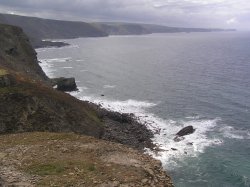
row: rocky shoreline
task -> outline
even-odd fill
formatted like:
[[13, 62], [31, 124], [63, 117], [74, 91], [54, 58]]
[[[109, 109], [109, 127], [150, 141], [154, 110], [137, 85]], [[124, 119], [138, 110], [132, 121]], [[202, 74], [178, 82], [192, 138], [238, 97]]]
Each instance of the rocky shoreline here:
[[[160, 186], [173, 187], [171, 180], [158, 162], [149, 156], [142, 154], [145, 148], [153, 150], [156, 148], [151, 139], [155, 135], [146, 126], [137, 122], [133, 114], [123, 114], [106, 110], [97, 105], [85, 101], [81, 101], [64, 92], [65, 87], [65, 83], [74, 83], [74, 79], [57, 79], [64, 85], [61, 91], [55, 89], [51, 81], [42, 70], [37, 59], [35, 50], [30, 45], [29, 40], [20, 28], [6, 25], [0, 25], [0, 135], [0, 145], [0, 186], [52, 186], [47, 183], [44, 185], [40, 184], [41, 181], [49, 179], [55, 181], [56, 184], [61, 184], [57, 179], [61, 179], [67, 176], [72, 179], [73, 186], [122, 186], [126, 187], [131, 186]], [[83, 144], [84, 150], [78, 153], [80, 159], [83, 154], [89, 158], [90, 168], [84, 166], [85, 160], [73, 159], [72, 155], [80, 150], [79, 143], [80, 139], [85, 139]], [[103, 153], [108, 154], [107, 159], [113, 158], [115, 154], [118, 155], [114, 160], [101, 162]], [[92, 170], [96, 167], [105, 174], [105, 178]], [[30, 175], [33, 171], [33, 167], [39, 170], [42, 169], [42, 173], [35, 171], [35, 178]], [[84, 171], [81, 175], [74, 170], [78, 166], [82, 166], [81, 171]], [[111, 176], [107, 174], [117, 168], [120, 168], [116, 171], [124, 171], [125, 173], [113, 172]], [[89, 179], [86, 183], [80, 183], [86, 174]], [[120, 181], [112, 180], [117, 177], [120, 177]], [[68, 141], [68, 137], [70, 137], [69, 145], [64, 144]], [[62, 152], [58, 151], [58, 147], [63, 148]], [[36, 160], [40, 154], [42, 157], [38, 160]], [[61, 160], [63, 164], [56, 165]], [[58, 135], [48, 134], [49, 133], [58, 133]], [[127, 166], [124, 160], [129, 161]], [[128, 180], [123, 180], [124, 175]], [[73, 133], [72, 135], [64, 134], [66, 133]], [[33, 132], [39, 132], [42, 134], [37, 134]], [[75, 167], [71, 168], [73, 162]], [[71, 146], [70, 142], [75, 141]], [[43, 141], [47, 142], [44, 146]], [[115, 160], [120, 159], [118, 163]], [[142, 163], [137, 166], [136, 163]], [[85, 144], [88, 139], [89, 143]], [[51, 135], [52, 139], [48, 139]], [[89, 140], [89, 136], [93, 137]], [[55, 144], [58, 140], [59, 144]], [[72, 149], [75, 145], [76, 149]], [[55, 176], [55, 171], [58, 176]], [[57, 81], [57, 88], [59, 84]], [[31, 159], [26, 160], [27, 157]]]

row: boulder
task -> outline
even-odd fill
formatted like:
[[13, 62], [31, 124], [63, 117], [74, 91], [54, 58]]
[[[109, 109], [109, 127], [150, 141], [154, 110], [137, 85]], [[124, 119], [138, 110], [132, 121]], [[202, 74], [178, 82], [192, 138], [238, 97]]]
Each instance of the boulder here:
[[185, 127], [179, 131], [176, 135], [180, 137], [194, 133], [195, 129], [194, 130], [193, 126], [188, 126], [186, 127]]
[[77, 84], [76, 86], [75, 78], [71, 78], [59, 77], [61, 78], [57, 78], [51, 79], [52, 85], [53, 86], [58, 90], [63, 91], [76, 91], [77, 89]]

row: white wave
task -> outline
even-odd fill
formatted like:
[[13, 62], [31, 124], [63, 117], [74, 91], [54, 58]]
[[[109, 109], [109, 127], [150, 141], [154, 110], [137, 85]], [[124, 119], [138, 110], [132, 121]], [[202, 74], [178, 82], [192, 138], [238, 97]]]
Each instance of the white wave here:
[[37, 52], [38, 53], [47, 51], [48, 48], [38, 48], [34, 50]]
[[69, 45], [58, 48], [59, 49], [66, 49], [75, 48], [79, 48], [79, 45], [73, 44], [75, 45]]
[[115, 88], [117, 86], [115, 85], [104, 85], [103, 87], [104, 89], [111, 88]]
[[[54, 46], [53, 48], [53, 46], [45, 48], [39, 48], [35, 49], [37, 53], [43, 52], [56, 50], [60, 50], [74, 48], [79, 48], [79, 45], [67, 45], [65, 46], [60, 47]], [[59, 42], [66, 42], [67, 44], [67, 41], [58, 41]], [[56, 42], [56, 41], [52, 41], [52, 42]]]
[[[159, 133], [155, 135], [154, 142], [158, 142], [160, 149], [164, 150], [157, 154], [153, 154], [154, 157], [162, 161], [163, 164], [169, 168], [176, 165], [176, 162], [184, 157], [195, 157], [204, 152], [206, 148], [213, 145], [217, 145], [223, 143], [221, 139], [208, 137], [209, 132], [213, 131], [216, 126], [219, 119], [207, 120], [203, 120], [197, 119], [193, 120], [171, 121], [163, 120], [154, 116], [150, 116], [154, 119], [150, 120], [158, 125]], [[188, 126], [191, 125], [195, 128], [195, 133], [185, 136], [183, 140], [179, 142], [174, 142], [175, 134], [184, 127]]]
[[42, 39], [42, 41], [43, 41], [47, 42], [45, 41], [54, 42], [65, 42], [63, 40], [59, 40], [49, 39]]
[[60, 67], [63, 69], [72, 69], [74, 67]]
[[145, 101], [127, 100], [125, 101], [112, 101], [94, 97], [88, 96], [80, 96], [79, 99], [92, 102], [96, 104], [100, 105], [104, 108], [117, 112], [126, 113], [133, 113], [136, 115], [140, 115], [138, 114], [144, 113], [144, 109], [147, 108], [149, 108], [154, 106], [157, 104], [147, 102]]
[[187, 119], [200, 119], [200, 116], [198, 115], [193, 115], [195, 116], [190, 116], [184, 117]]
[[66, 62], [71, 60], [73, 58], [69, 57], [65, 57], [67, 58], [59, 58], [45, 59], [39, 59], [39, 61], [43, 62], [41, 63], [45, 62], [49, 63], [60, 62]]
[[39, 60], [41, 63], [38, 64], [40, 65], [42, 69], [46, 74], [49, 78], [54, 78], [54, 72], [57, 70], [53, 69], [53, 64], [48, 62], [49, 61], [43, 60]]
[[[217, 124], [220, 119], [205, 120], [203, 119], [187, 119], [179, 121], [169, 120], [164, 120], [151, 113], [147, 112], [146, 109], [156, 106], [156, 104], [145, 101], [128, 100], [124, 101], [112, 101], [92, 96], [83, 96], [79, 92], [73, 96], [75, 96], [82, 100], [89, 101], [99, 105], [104, 108], [113, 111], [124, 113], [134, 113], [138, 121], [145, 125], [155, 133], [153, 140], [159, 146], [160, 150], [156, 155], [148, 150], [146, 151], [157, 159], [161, 160], [163, 164], [169, 168], [175, 166], [178, 160], [182, 159], [186, 157], [195, 157], [204, 152], [205, 148], [214, 145], [222, 144], [222, 140], [217, 138], [210, 138], [208, 135], [209, 132], [214, 130]], [[189, 125], [191, 125], [197, 130], [193, 134], [185, 136], [184, 140], [177, 142], [173, 140], [177, 132], [184, 127]]]
[[70, 58], [72, 57], [69, 57], [65, 58], [60, 58], [44, 59], [38, 59], [41, 63], [38, 64], [40, 65], [42, 69], [46, 74], [49, 78], [54, 78], [54, 72], [58, 71], [54, 68], [52, 67], [54, 67], [54, 63], [61, 62], [66, 62], [72, 59]]
[[90, 89], [89, 88], [85, 86], [81, 88], [83, 89], [84, 90]]
[[85, 61], [84, 59], [77, 59], [76, 62], [80, 62]]
[[248, 130], [235, 129], [234, 127], [228, 126], [223, 126], [225, 127], [221, 127], [220, 130], [220, 131], [225, 138], [236, 139], [250, 139], [250, 131]]
[[79, 71], [81, 72], [88, 72], [88, 70], [84, 69], [82, 70]]

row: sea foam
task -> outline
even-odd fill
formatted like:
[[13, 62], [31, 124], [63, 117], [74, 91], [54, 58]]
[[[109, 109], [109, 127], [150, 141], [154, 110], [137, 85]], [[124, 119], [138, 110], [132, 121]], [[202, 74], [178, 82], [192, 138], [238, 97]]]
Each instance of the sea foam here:
[[231, 126], [223, 126], [225, 127], [221, 127], [219, 130], [225, 138], [236, 139], [244, 140], [245, 139], [250, 139], [250, 132], [249, 130], [237, 129]]
[[56, 69], [52, 67], [54, 67], [54, 63], [61, 62], [66, 62], [71, 60], [71, 57], [66, 57], [68, 58], [60, 58], [44, 59], [40, 59], [38, 60], [42, 63], [39, 64], [43, 70], [49, 78], [54, 78], [54, 72], [56, 72]]
[[[204, 152], [205, 148], [214, 145], [222, 144], [222, 140], [217, 138], [212, 138], [208, 136], [209, 132], [214, 130], [217, 125], [219, 118], [213, 119], [202, 119], [197, 115], [184, 117], [183, 119], [178, 121], [169, 119], [163, 119], [154, 114], [148, 112], [148, 109], [157, 106], [157, 103], [154, 103], [146, 101], [139, 101], [130, 99], [125, 101], [113, 100], [109, 100], [104, 98], [100, 98], [93, 96], [88, 96], [84, 95], [84, 90], [89, 89], [86, 87], [78, 87], [79, 90], [74, 92], [70, 92], [71, 95], [79, 99], [97, 104], [106, 109], [112, 111], [123, 113], [133, 113], [139, 122], [146, 125], [148, 129], [152, 130], [155, 135], [153, 141], [160, 147], [160, 151], [156, 154], [148, 150], [145, 151], [161, 161], [168, 169], [175, 165], [178, 160], [188, 157], [195, 157]], [[39, 60], [43, 63], [40, 64], [42, 68], [49, 77], [53, 77], [53, 72], [55, 71], [53, 68], [53, 64], [57, 62], [65, 62], [71, 60], [69, 56], [68, 58], [63, 58], [45, 59]], [[193, 134], [186, 136], [183, 141], [177, 142], [174, 141], [175, 134], [182, 128], [191, 124], [196, 130]], [[104, 85], [103, 88], [114, 88], [116, 85]], [[222, 132], [226, 134], [227, 130]], [[81, 71], [87, 71], [86, 69]], [[229, 132], [227, 135], [229, 136]]]
[[[106, 109], [113, 111], [124, 113], [133, 113], [139, 122], [146, 125], [149, 129], [153, 131], [155, 135], [152, 141], [159, 146], [160, 150], [157, 154], [148, 150], [145, 151], [150, 154], [156, 158], [162, 161], [163, 165], [169, 168], [175, 166], [177, 161], [185, 157], [195, 157], [204, 152], [205, 148], [210, 146], [217, 145], [223, 143], [221, 139], [217, 138], [209, 137], [208, 133], [214, 130], [217, 125], [219, 118], [213, 119], [199, 119], [197, 116], [193, 118], [185, 118], [187, 119], [177, 121], [173, 120], [165, 120], [160, 118], [154, 114], [147, 111], [147, 109], [157, 106], [157, 104], [146, 101], [127, 100], [123, 101], [114, 101], [96, 97], [92, 96], [82, 96], [81, 92], [73, 92], [72, 95], [82, 100], [91, 102], [97, 104]], [[192, 125], [196, 129], [194, 133], [190, 135], [185, 136], [183, 140], [179, 142], [175, 142], [174, 138], [177, 132], [184, 127], [189, 125]]]

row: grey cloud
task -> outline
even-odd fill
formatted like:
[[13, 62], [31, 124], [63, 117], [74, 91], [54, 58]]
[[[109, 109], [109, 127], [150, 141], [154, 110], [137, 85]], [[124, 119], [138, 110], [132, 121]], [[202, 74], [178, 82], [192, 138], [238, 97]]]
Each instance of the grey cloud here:
[[244, 24], [237, 23], [235, 26], [245, 28], [247, 23], [249, 23], [250, 18], [248, 13], [250, 9], [250, 4], [249, 0], [179, 0], [69, 0], [0, 0], [0, 12], [14, 12], [26, 15], [30, 15], [48, 18], [75, 20], [83, 20], [116, 21], [141, 22], [163, 24], [173, 26], [198, 27], [231, 27], [235, 25], [228, 25], [226, 21], [235, 18], [240, 21], [244, 19]]

